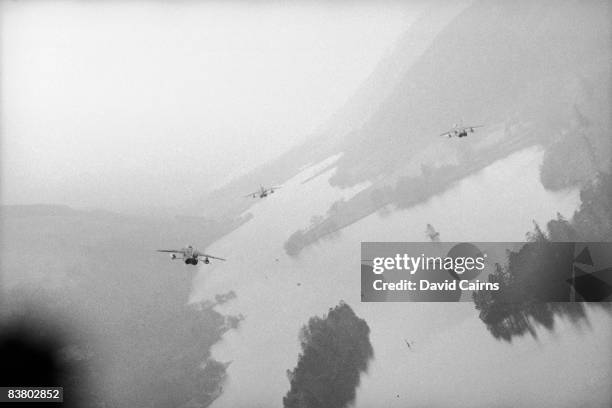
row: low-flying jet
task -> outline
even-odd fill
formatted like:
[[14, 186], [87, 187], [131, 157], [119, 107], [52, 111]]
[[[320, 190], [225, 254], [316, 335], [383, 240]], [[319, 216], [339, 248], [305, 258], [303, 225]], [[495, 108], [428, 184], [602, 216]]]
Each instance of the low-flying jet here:
[[455, 124], [454, 124], [452, 128], [448, 131], [441, 134], [439, 135], [442, 136], [446, 136], [450, 138], [454, 136], [460, 138], [469, 136], [468, 135], [468, 133], [473, 133], [475, 128], [483, 127], [483, 125], [471, 126], [466, 126]]
[[194, 248], [190, 244], [184, 248], [177, 250], [157, 250], [158, 252], [162, 252], [171, 253], [170, 258], [173, 260], [180, 259], [178, 260], [183, 260], [186, 264], [197, 265], [199, 260], [206, 264], [210, 264], [210, 259], [214, 259], [222, 261], [226, 260], [223, 258], [217, 257], [203, 253]]
[[269, 194], [273, 194], [275, 190], [281, 188], [280, 186], [275, 186], [267, 188], [261, 185], [259, 190], [252, 193], [246, 195], [245, 197], [259, 198], [263, 198], [268, 196]]

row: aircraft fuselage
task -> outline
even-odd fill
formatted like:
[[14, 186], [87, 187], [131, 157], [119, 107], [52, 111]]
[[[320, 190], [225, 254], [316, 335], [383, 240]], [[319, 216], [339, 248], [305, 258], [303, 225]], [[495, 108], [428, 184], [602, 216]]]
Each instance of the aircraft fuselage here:
[[[182, 249], [183, 255], [183, 260], [185, 264], [192, 265], [197, 265], [200, 260], [199, 257], [200, 253], [192, 247], [187, 247]], [[211, 263], [207, 256], [201, 260], [203, 263], [207, 264]], [[173, 259], [177, 259], [176, 255], [172, 253], [171, 258]]]

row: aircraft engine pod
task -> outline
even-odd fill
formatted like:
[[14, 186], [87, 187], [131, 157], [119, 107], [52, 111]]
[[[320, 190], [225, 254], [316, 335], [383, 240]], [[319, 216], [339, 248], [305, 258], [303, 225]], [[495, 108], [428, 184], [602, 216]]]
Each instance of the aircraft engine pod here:
[[178, 258], [176, 256], [176, 254], [172, 254], [171, 253], [170, 258], [174, 260], [174, 259]]
[[205, 258], [204, 261], [205, 264], [209, 264], [210, 262], [211, 261], [207, 258]]

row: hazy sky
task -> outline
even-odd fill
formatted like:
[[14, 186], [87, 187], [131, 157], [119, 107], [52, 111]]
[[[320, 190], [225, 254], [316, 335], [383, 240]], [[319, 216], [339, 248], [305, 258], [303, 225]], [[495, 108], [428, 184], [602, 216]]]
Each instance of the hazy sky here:
[[41, 2], [1, 1], [1, 19], [1, 202], [6, 203], [60, 203], [79, 206], [121, 209], [143, 206], [171, 206], [197, 199], [203, 192], [282, 153], [320, 126], [353, 93], [419, 12], [422, 6], [397, 2], [342, 2], [332, 5], [322, 2], [132, 2]]

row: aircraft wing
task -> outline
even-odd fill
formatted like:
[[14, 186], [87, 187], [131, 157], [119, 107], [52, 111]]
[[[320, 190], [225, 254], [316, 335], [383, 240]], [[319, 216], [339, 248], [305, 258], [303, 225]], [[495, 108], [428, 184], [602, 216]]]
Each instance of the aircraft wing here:
[[439, 135], [440, 136], [446, 136], [451, 135], [451, 132], [445, 132]]
[[208, 258], [215, 259], [223, 261], [226, 261], [226, 259], [218, 257], [216, 257], [211, 255], [200, 253], [199, 252], [198, 257], [203, 257]]
[[161, 250], [157, 250], [157, 252], [176, 253], [184, 254], [183, 250], [169, 250], [163, 249]]
[[256, 191], [256, 192], [251, 193], [244, 196], [245, 197], [253, 197], [251, 196], [256, 195], [260, 194], [260, 191]]

